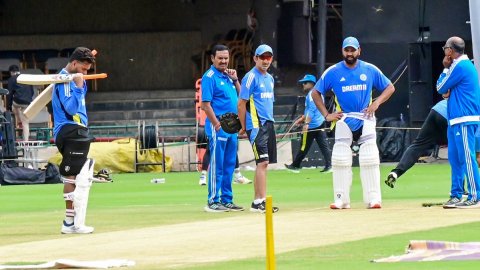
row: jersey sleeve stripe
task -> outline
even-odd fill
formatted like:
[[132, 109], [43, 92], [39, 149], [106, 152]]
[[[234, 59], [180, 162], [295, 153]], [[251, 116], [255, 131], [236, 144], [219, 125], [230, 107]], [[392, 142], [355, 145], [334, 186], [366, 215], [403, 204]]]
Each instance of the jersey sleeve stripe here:
[[325, 75], [330, 71], [336, 67], [336, 63], [335, 65], [331, 66], [325, 70], [326, 71], [322, 74], [321, 79], [324, 79]]
[[255, 77], [255, 75], [252, 71], [252, 73], [249, 73], [246, 84], [246, 88], [250, 89], [250, 87]]

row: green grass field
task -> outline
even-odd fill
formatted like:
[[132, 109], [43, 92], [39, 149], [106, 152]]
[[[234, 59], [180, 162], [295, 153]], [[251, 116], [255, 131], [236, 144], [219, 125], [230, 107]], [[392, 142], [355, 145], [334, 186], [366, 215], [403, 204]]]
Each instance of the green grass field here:
[[[88, 223], [96, 228], [95, 234], [155, 226], [225, 218], [235, 216], [260, 215], [248, 212], [215, 214], [203, 212], [207, 194], [206, 187], [198, 186], [198, 173], [186, 173], [152, 174], [146, 173], [113, 175], [114, 183], [94, 184], [91, 192], [88, 213]], [[480, 222], [397, 234], [298, 250], [276, 254], [277, 269], [459, 269], [477, 269], [480, 262], [428, 262], [406, 263], [370, 263], [371, 259], [403, 254], [410, 240], [480, 241]], [[0, 186], [0, 248], [7, 245], [68, 237], [60, 235], [60, 228], [64, 213], [64, 202], [62, 196], [63, 185], [36, 185], [32, 186]], [[268, 193], [273, 196], [274, 204], [279, 207], [282, 213], [295, 212], [323, 208], [319, 211], [333, 211], [326, 208], [332, 200], [332, 183], [330, 174], [320, 174], [318, 169], [306, 169], [296, 174], [284, 170], [268, 172]], [[392, 211], [400, 205], [420, 208], [422, 203], [427, 202], [439, 203], [448, 199], [450, 169], [448, 165], [416, 165], [398, 181], [395, 189], [391, 189], [384, 185], [383, 180], [392, 166], [382, 166], [383, 209], [380, 211]], [[265, 252], [257, 257], [226, 262], [198, 264], [193, 267], [178, 267], [174, 269], [265, 269]], [[248, 208], [253, 196], [253, 185], [234, 185], [235, 202]], [[352, 208], [363, 208], [358, 168], [354, 168], [354, 183], [352, 189]], [[151, 184], [150, 179], [161, 177], [166, 178], [166, 184]], [[0, 263], [12, 263], [5, 254], [0, 254]], [[134, 267], [134, 269], [162, 269], [151, 265], [147, 267]], [[212, 247], [212, 251], [217, 252], [230, 247]], [[245, 175], [253, 180], [253, 172], [246, 171]], [[337, 238], [342, 238], [342, 232], [332, 232]], [[464, 210], [443, 210], [446, 211], [479, 211], [478, 209]], [[312, 228], [323, 224], [311, 224]], [[372, 224], [371, 229], [375, 231], [376, 225]]]

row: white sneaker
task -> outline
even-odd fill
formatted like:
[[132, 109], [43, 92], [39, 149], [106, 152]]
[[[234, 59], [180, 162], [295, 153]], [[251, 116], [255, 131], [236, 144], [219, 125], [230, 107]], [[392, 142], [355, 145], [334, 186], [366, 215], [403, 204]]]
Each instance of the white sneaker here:
[[330, 209], [336, 210], [339, 209], [350, 209], [350, 204], [344, 203], [342, 201], [338, 200], [339, 201], [335, 201], [335, 202], [330, 204]]
[[65, 220], [62, 225], [61, 233], [64, 234], [88, 234], [93, 233], [94, 229], [94, 227], [86, 226], [82, 226], [78, 227], [72, 224], [73, 225], [69, 225], [65, 223]]
[[253, 182], [244, 176], [242, 175], [238, 176], [240, 177], [235, 176], [233, 182], [236, 184], [250, 184]]
[[381, 203], [377, 201], [374, 201], [370, 202], [367, 208], [370, 209], [380, 209], [381, 207]]
[[201, 175], [199, 181], [199, 185], [204, 186], [207, 184], [206, 181], [206, 175]]

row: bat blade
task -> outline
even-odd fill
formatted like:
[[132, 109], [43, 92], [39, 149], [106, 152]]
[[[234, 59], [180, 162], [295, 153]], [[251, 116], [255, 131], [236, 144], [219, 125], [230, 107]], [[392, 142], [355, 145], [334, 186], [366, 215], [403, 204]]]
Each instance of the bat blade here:
[[[74, 79], [75, 74], [20, 74], [17, 78], [17, 83], [31, 85], [42, 85], [54, 83], [60, 83], [69, 82]], [[83, 77], [85, 80], [106, 78], [108, 74], [104, 73], [96, 74], [84, 75]]]
[[24, 111], [24, 115], [29, 119], [33, 119], [51, 100], [52, 96], [52, 92], [55, 84], [51, 84], [41, 92], [30, 104]]

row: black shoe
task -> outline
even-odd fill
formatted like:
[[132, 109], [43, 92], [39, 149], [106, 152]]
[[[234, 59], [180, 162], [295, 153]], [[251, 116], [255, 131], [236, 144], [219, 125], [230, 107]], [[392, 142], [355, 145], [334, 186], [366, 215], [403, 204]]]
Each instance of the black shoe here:
[[394, 172], [390, 172], [385, 181], [385, 184], [389, 186], [390, 188], [394, 188], [395, 183], [398, 177], [396, 173]]
[[298, 167], [296, 167], [292, 165], [284, 164], [286, 168], [290, 171], [297, 173], [299, 172], [300, 168]]
[[222, 203], [222, 205], [226, 208], [227, 208], [231, 211], [244, 211], [244, 208], [240, 206], [235, 205], [233, 202], [229, 202], [231, 203]]
[[331, 173], [332, 171], [332, 167], [330, 166], [325, 166], [323, 170], [319, 171], [322, 173]]
[[[253, 201], [251, 205], [250, 211], [253, 212], [265, 213], [266, 211], [266, 204], [264, 200], [263, 202], [259, 204], [255, 204]], [[272, 208], [272, 212], [275, 213], [279, 211], [279, 208], [273, 206]]]

